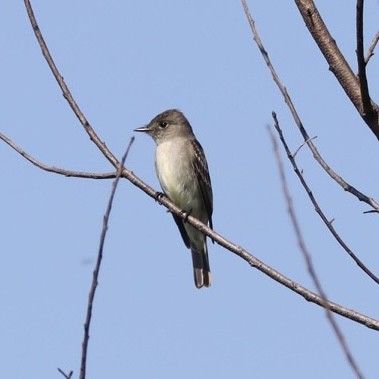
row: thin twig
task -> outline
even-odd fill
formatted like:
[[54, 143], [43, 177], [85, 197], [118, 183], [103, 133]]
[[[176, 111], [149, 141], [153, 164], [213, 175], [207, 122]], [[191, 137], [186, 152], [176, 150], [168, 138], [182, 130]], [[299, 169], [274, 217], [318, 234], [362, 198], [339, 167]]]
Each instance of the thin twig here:
[[10, 139], [1, 133], [0, 134], [0, 139], [2, 140], [15, 150], [18, 153], [27, 160], [37, 167], [45, 171], [54, 173], [68, 177], [75, 177], [93, 179], [108, 179], [113, 178], [117, 175], [114, 173], [94, 173], [80, 172], [63, 169], [54, 166], [50, 166], [43, 163], [39, 161], [27, 153], [21, 148], [18, 146]]
[[315, 136], [311, 138], [307, 140], [306, 140], [298, 147], [294, 153], [292, 153], [292, 157], [295, 158], [298, 153], [304, 145], [305, 145], [310, 141], [314, 140], [318, 137], [316, 136]]
[[312, 191], [309, 187], [297, 165], [294, 154], [292, 154], [288, 146], [281, 129], [275, 112], [273, 112], [272, 116], [274, 120], [274, 125], [278, 133], [280, 140], [281, 141], [294, 170], [312, 203], [316, 211], [329, 230], [337, 241], [347, 253], [362, 270], [373, 280], [379, 285], [379, 279], [351, 250], [340, 236], [332, 225], [333, 220], [329, 221], [322, 210], [315, 198]]
[[[239, 256], [252, 266], [287, 288], [303, 297], [303, 298], [322, 307], [321, 297], [316, 294], [283, 275], [260, 260], [241, 247], [231, 242], [192, 216], [185, 215], [181, 208], [176, 206], [166, 197], [161, 197], [159, 203], [165, 207], [171, 212], [184, 220], [208, 236], [221, 246]], [[65, 97], [74, 111], [78, 118], [89, 135], [99, 149], [115, 168], [119, 168], [119, 163], [115, 157], [101, 141], [92, 128], [71, 97], [67, 87], [64, 83], [62, 77], [53, 63], [36, 21], [29, 0], [24, 0], [33, 29], [49, 66], [58, 82], [65, 94], [65, 87], [68, 92]], [[332, 311], [355, 322], [362, 324], [369, 328], [379, 331], [379, 321], [330, 301], [329, 306]], [[156, 191], [131, 172], [131, 171], [124, 168], [121, 176], [125, 178], [148, 195], [155, 200], [159, 192]]]
[[379, 40], [379, 30], [375, 35], [371, 43], [365, 58], [365, 61], [366, 65], [367, 65], [370, 59], [374, 54], [374, 51]]
[[58, 372], [62, 374], [63, 375], [65, 379], [71, 379], [73, 374], [73, 371], [70, 371], [69, 374], [66, 374], [64, 371], [59, 368], [57, 368]]
[[282, 188], [285, 198], [289, 215], [293, 226], [300, 250], [305, 261], [308, 272], [317, 290], [321, 297], [323, 305], [325, 309], [327, 318], [345, 354], [347, 360], [358, 378], [363, 379], [363, 376], [350, 350], [345, 338], [336, 321], [330, 309], [325, 291], [323, 290], [322, 286], [312, 262], [311, 256], [306, 246], [294, 208], [292, 198], [289, 191], [286, 178], [282, 159], [279, 152], [279, 148], [273, 132], [268, 125], [268, 130], [271, 138], [276, 159], [279, 170], [280, 178], [282, 184]]
[[375, 210], [367, 210], [369, 211], [364, 211], [363, 214], [378, 213], [379, 213], [379, 211]]
[[361, 94], [362, 102], [362, 111], [365, 117], [374, 117], [374, 114], [369, 93], [366, 71], [366, 65], [364, 55], [364, 43], [363, 26], [363, 22], [364, 0], [357, 0], [356, 11], [356, 49], [358, 68], [358, 73], [359, 85]]
[[116, 189], [123, 170], [123, 167], [131, 146], [134, 140], [132, 136], [125, 153], [120, 162], [116, 177], [113, 183], [112, 188], [107, 207], [103, 220], [103, 226], [101, 234], [97, 259], [94, 271], [93, 272], [93, 277], [88, 299], [88, 303], [85, 323], [84, 324], [84, 335], [82, 345], [82, 352], [80, 374], [80, 379], [86, 379], [87, 352], [88, 348], [90, 326], [92, 315], [93, 304], [97, 286], [103, 253], [105, 239], [108, 228], [108, 224], [113, 201]]
[[286, 89], [280, 80], [272, 64], [268, 54], [263, 45], [255, 26], [255, 22], [251, 15], [245, 0], [242, 0], [243, 7], [252, 31], [254, 39], [271, 73], [275, 82], [283, 96], [285, 101], [289, 108], [297, 126], [308, 146], [312, 152], [315, 159], [333, 180], [335, 180], [345, 191], [349, 192], [360, 200], [368, 204], [373, 208], [379, 211], [379, 203], [361, 192], [348, 183], [333, 170], [325, 161], [321, 156], [312, 141], [304, 127], [302, 122]]

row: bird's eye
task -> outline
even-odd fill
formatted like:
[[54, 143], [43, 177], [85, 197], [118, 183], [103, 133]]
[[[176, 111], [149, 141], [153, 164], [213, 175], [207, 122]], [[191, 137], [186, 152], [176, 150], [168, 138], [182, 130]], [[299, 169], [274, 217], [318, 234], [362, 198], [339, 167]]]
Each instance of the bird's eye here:
[[168, 123], [164, 121], [159, 122], [159, 127], [163, 129], [167, 127]]

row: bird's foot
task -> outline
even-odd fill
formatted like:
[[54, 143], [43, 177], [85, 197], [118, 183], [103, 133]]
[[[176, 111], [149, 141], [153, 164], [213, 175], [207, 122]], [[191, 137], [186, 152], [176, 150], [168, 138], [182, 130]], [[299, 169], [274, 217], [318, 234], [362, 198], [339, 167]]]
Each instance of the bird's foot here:
[[190, 211], [185, 211], [183, 210], [182, 212], [184, 217], [183, 222], [187, 222], [188, 218], [191, 214], [192, 213], [192, 209], [188, 210]]
[[162, 192], [157, 191], [155, 194], [155, 200], [159, 202], [161, 204], [160, 200], [164, 197], [167, 196]]

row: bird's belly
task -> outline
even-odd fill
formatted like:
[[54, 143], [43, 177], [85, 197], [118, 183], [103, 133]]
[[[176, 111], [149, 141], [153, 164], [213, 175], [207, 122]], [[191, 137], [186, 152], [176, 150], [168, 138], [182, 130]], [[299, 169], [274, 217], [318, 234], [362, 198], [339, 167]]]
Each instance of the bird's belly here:
[[198, 187], [197, 179], [194, 174], [193, 169], [189, 162], [179, 158], [180, 156], [176, 157], [168, 156], [161, 152], [156, 157], [156, 165], [159, 181], [163, 191], [177, 206], [184, 210], [189, 211], [191, 210], [196, 212], [200, 205], [199, 201], [201, 198]]

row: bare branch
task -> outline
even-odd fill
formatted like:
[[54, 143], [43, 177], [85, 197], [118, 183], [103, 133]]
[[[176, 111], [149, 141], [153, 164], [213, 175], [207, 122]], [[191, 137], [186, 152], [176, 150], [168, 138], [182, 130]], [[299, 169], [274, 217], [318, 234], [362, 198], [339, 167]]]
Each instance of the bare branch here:
[[364, 108], [369, 105], [364, 103], [364, 98], [363, 100], [359, 81], [339, 49], [335, 41], [330, 34], [319, 13], [313, 0], [294, 0], [305, 22], [305, 24], [329, 65], [329, 68], [333, 73], [339, 82], [341, 86], [357, 110], [364, 121], [369, 127], [376, 137], [379, 139], [379, 107], [370, 99], [370, 112]]
[[317, 290], [321, 297], [326, 313], [327, 318], [341, 346], [350, 365], [358, 378], [363, 379], [363, 377], [358, 366], [353, 357], [343, 334], [338, 325], [330, 309], [329, 308], [327, 298], [312, 262], [311, 256], [305, 243], [293, 205], [292, 198], [290, 194], [284, 170], [283, 162], [280, 155], [278, 146], [274, 134], [268, 125], [268, 130], [272, 141], [273, 147], [277, 162], [283, 191], [287, 205], [287, 209], [293, 226], [300, 250], [304, 258], [308, 271]]
[[[194, 217], [185, 213], [178, 207], [171, 202], [166, 196], [159, 197], [159, 202], [171, 212], [201, 231], [219, 245], [230, 251], [243, 259], [251, 266], [257, 269], [267, 276], [301, 296], [306, 300], [322, 307], [322, 301], [321, 297], [277, 271], [254, 256], [244, 248], [228, 240], [218, 233]], [[379, 331], [379, 321], [332, 302], [328, 302], [331, 311], [358, 323], [362, 324], [372, 329]], [[156, 199], [159, 194], [146, 184], [144, 184], [145, 187], [141, 189], [150, 196]]]
[[365, 202], [373, 208], [379, 211], [379, 203], [374, 200], [374, 199], [367, 196], [348, 183], [333, 170], [325, 161], [321, 156], [312, 141], [304, 127], [302, 122], [288, 93], [286, 89], [280, 80], [272, 64], [268, 54], [263, 45], [255, 26], [255, 22], [251, 15], [245, 0], [242, 0], [243, 7], [252, 31], [254, 40], [256, 43], [273, 77], [273, 79], [283, 96], [285, 101], [289, 108], [297, 126], [308, 146], [312, 152], [314, 157], [332, 179], [336, 181], [344, 190], [351, 193], [361, 201]]
[[[253, 267], [256, 268], [274, 280], [300, 295], [307, 300], [316, 304], [322, 306], [322, 299], [316, 294], [281, 274], [252, 255], [248, 251], [226, 239], [192, 216], [185, 215], [182, 210], [176, 206], [166, 197], [161, 197], [159, 200], [160, 204], [164, 205], [168, 210], [192, 225], [212, 239], [221, 246], [239, 256], [246, 261]], [[62, 77], [55, 66], [48, 51], [32, 11], [29, 0], [24, 0], [36, 37], [40, 44], [43, 53], [52, 71], [63, 91], [68, 102], [92, 140], [115, 168], [119, 169], [119, 163], [115, 157], [101, 141], [75, 103]], [[375, 330], [379, 330], [379, 321], [355, 311], [332, 302], [328, 302], [330, 309], [335, 313]], [[144, 192], [153, 199], [157, 199], [159, 192], [157, 192], [126, 168], [123, 168], [121, 176], [125, 178]]]
[[364, 47], [363, 24], [363, 20], [364, 0], [357, 0], [356, 11], [356, 32], [357, 46], [356, 50], [358, 67], [358, 73], [359, 85], [361, 93], [362, 103], [362, 111], [366, 118], [370, 113], [373, 117], [373, 111], [369, 93], [366, 71], [366, 65], [364, 55]]
[[39, 161], [31, 156], [18, 146], [10, 139], [1, 133], [0, 134], [0, 139], [7, 143], [11, 147], [23, 157], [37, 167], [45, 171], [54, 173], [68, 177], [75, 177], [93, 179], [108, 179], [113, 178], [117, 175], [114, 173], [91, 173], [72, 171], [64, 169], [59, 168], [54, 166], [49, 166]]
[[105, 239], [108, 228], [108, 223], [116, 189], [123, 170], [123, 167], [131, 146], [134, 140], [133, 136], [129, 143], [125, 153], [121, 160], [120, 165], [117, 171], [117, 174], [112, 186], [112, 189], [103, 221], [103, 226], [100, 238], [100, 242], [96, 264], [93, 273], [93, 279], [88, 298], [88, 302], [86, 318], [84, 326], [84, 335], [82, 345], [82, 352], [80, 374], [80, 379], [85, 379], [86, 375], [87, 352], [89, 339], [89, 333], [92, 315], [93, 304], [97, 286], [103, 253]]
[[371, 43], [365, 58], [365, 61], [366, 65], [367, 65], [370, 59], [374, 54], [374, 51], [379, 40], [379, 30], [375, 35]]
[[281, 141], [294, 170], [304, 188], [314, 207], [316, 212], [317, 212], [322, 220], [333, 236], [342, 247], [347, 253], [362, 270], [373, 280], [379, 285], [379, 278], [373, 273], [369, 269], [351, 250], [340, 236], [332, 225], [332, 222], [328, 220], [315, 198], [312, 191], [309, 187], [297, 165], [295, 158], [295, 154], [291, 154], [291, 152], [284, 137], [283, 133], [281, 129], [275, 112], [273, 112], [274, 125], [278, 133], [280, 140]]

